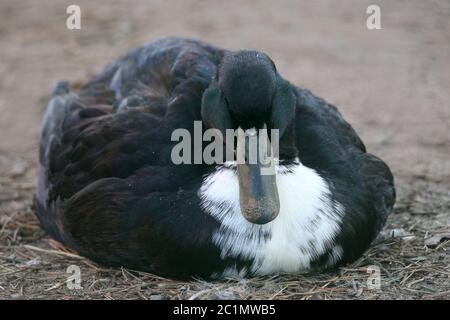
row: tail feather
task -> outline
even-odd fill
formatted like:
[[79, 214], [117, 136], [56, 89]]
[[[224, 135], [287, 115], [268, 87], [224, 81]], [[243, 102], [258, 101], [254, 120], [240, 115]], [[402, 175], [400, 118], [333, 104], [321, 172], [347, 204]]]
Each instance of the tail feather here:
[[39, 156], [40, 161], [37, 188], [35, 199], [36, 214], [44, 230], [60, 241], [63, 240], [57, 226], [58, 224], [58, 217], [55, 210], [55, 205], [48, 204], [48, 191], [49, 193], [48, 176], [49, 160], [52, 149], [59, 144], [62, 131], [63, 124], [67, 116], [71, 109], [72, 101], [76, 97], [70, 94], [69, 84], [66, 80], [57, 83], [53, 91], [45, 111], [42, 122]]
[[45, 167], [47, 166], [50, 152], [52, 145], [58, 142], [61, 136], [63, 122], [68, 114], [71, 110], [71, 105], [75, 98], [70, 92], [68, 81], [61, 81], [56, 84], [43, 117], [42, 124], [40, 146], [40, 163]]
[[69, 94], [70, 90], [70, 86], [68, 81], [58, 81], [55, 86], [52, 93], [52, 96]]

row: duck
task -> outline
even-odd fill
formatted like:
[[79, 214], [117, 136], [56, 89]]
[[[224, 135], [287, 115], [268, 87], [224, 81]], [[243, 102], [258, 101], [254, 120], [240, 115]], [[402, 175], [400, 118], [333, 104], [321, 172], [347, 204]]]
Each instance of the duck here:
[[[101, 265], [128, 268], [171, 278], [192, 278], [216, 279], [327, 271], [351, 263], [362, 256], [382, 229], [395, 203], [394, 179], [390, 169], [381, 159], [369, 153], [356, 132], [335, 107], [306, 89], [294, 85], [280, 75], [273, 60], [264, 52], [252, 50], [230, 51], [199, 40], [168, 36], [137, 48], [111, 63], [89, 81], [77, 87], [64, 80], [57, 83], [50, 98], [42, 120], [35, 212], [44, 231], [68, 248]], [[174, 148], [181, 142], [172, 138], [176, 129], [194, 135], [194, 130], [226, 133], [228, 129], [243, 132], [242, 138], [218, 139], [220, 148], [230, 151], [231, 157], [213, 163], [197, 162], [174, 163], [173, 158]], [[248, 156], [249, 149], [241, 144], [252, 136], [260, 137], [264, 129], [277, 133], [277, 151], [273, 158], [271, 174], [263, 174], [264, 165], [259, 158], [252, 162]], [[275, 134], [268, 133], [264, 139], [275, 144]], [[206, 141], [193, 146], [205, 150]], [[236, 154], [244, 155], [238, 162]]]

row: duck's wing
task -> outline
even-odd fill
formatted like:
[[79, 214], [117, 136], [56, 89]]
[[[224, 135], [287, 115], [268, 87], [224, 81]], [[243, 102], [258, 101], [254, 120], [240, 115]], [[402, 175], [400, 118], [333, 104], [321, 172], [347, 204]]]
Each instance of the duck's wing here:
[[309, 90], [297, 89], [297, 100], [296, 127], [297, 144], [302, 163], [323, 173], [323, 175], [337, 178], [359, 186], [363, 184], [373, 192], [379, 195], [386, 204], [386, 209], [382, 210], [387, 214], [391, 209], [395, 199], [395, 193], [392, 173], [384, 161], [366, 151], [365, 145], [352, 127], [342, 116], [336, 107], [328, 103], [324, 100], [312, 94]]
[[[155, 190], [162, 192], [176, 192], [181, 184], [191, 182], [202, 174], [193, 170], [169, 169], [171, 149], [176, 142], [171, 142], [171, 134], [174, 128], [190, 128], [194, 120], [201, 119], [200, 110], [201, 94], [213, 76], [222, 51], [197, 41], [174, 38], [166, 38], [136, 49], [109, 65], [97, 76], [76, 92], [70, 92], [68, 83], [62, 82], [56, 86], [44, 115], [40, 145], [40, 163], [36, 201], [36, 212], [44, 228], [58, 240], [65, 242], [67, 233], [62, 222], [67, 216], [68, 211], [75, 198], [90, 203], [99, 202], [92, 186], [101, 186], [110, 181], [128, 190], [128, 186], [139, 184], [139, 195], [148, 191], [150, 197], [157, 197]], [[102, 213], [102, 203], [95, 209]]]
[[43, 123], [43, 130], [40, 148], [40, 164], [45, 173], [45, 182], [43, 186], [48, 193], [47, 201], [53, 201], [57, 199], [67, 199], [82, 188], [96, 180], [107, 177], [126, 177], [145, 164], [149, 165], [161, 159], [160, 154], [165, 151], [158, 143], [157, 139], [163, 139], [164, 130], [160, 131], [156, 139], [153, 134], [161, 124], [161, 119], [149, 113], [134, 111], [119, 113], [112, 113], [112, 106], [97, 105], [85, 106], [77, 95], [65, 94], [53, 97], [49, 104]]
[[[185, 261], [206, 261], [203, 270], [207, 272], [219, 254], [210, 255], [216, 249], [207, 241], [218, 223], [211, 217], [201, 213], [197, 192], [202, 178], [201, 166], [176, 166], [171, 163], [170, 156], [174, 142], [170, 139], [174, 126], [183, 125], [183, 119], [192, 122], [191, 116], [177, 118], [175, 110], [172, 117], [159, 117], [150, 112], [132, 109], [114, 113], [112, 105], [104, 105], [107, 101], [94, 101], [82, 94], [71, 94], [66, 85], [60, 84], [50, 102], [43, 123], [43, 131], [41, 141], [40, 167], [36, 206], [36, 213], [44, 229], [56, 239], [96, 261], [116, 266], [126, 265], [148, 271], [180, 275], [204, 272], [197, 265]], [[178, 89], [179, 97], [167, 108], [177, 110], [185, 108], [193, 110], [200, 103], [198, 91], [203, 87], [195, 82], [186, 82]], [[181, 270], [177, 267], [183, 262], [186, 267]], [[195, 187], [187, 188], [182, 184], [191, 184]], [[166, 256], [175, 257], [168, 262]], [[177, 192], [185, 187], [185, 192]], [[183, 226], [182, 230], [178, 230], [179, 225]], [[176, 214], [176, 223], [172, 220]], [[180, 212], [181, 207], [186, 211]]]
[[[336, 240], [344, 250], [345, 254], [342, 261], [350, 261], [359, 256], [376, 236], [384, 224], [393, 207], [395, 200], [394, 178], [388, 166], [381, 159], [367, 152], [363, 143], [355, 131], [344, 119], [336, 108], [307, 90], [297, 89], [296, 135], [299, 152], [299, 158], [304, 165], [316, 170], [321, 176], [329, 182], [332, 199], [345, 208], [345, 214], [342, 221], [342, 230]], [[365, 230], [364, 233], [355, 233], [355, 230]]]
[[54, 192], [50, 192], [50, 198], [60, 197], [65, 199], [92, 181], [105, 177], [124, 177], [144, 165], [150, 165], [157, 161], [168, 162], [167, 153], [170, 147], [170, 133], [175, 128], [191, 127], [194, 120], [201, 120], [200, 105], [202, 92], [208, 85], [223, 54], [222, 50], [199, 41], [177, 38], [165, 38], [133, 50], [107, 67], [100, 74], [74, 94], [69, 92], [68, 83], [58, 84], [49, 103], [44, 117], [40, 148], [40, 163], [46, 169], [47, 183]]
[[353, 152], [355, 149], [362, 152], [366, 152], [365, 146], [353, 128], [345, 120], [335, 106], [331, 105], [321, 98], [316, 96], [308, 90], [304, 89], [296, 89], [297, 101], [297, 109], [296, 118], [298, 143], [301, 149], [306, 148], [304, 155], [315, 154], [314, 150], [323, 157], [328, 157], [327, 154], [336, 156], [336, 152], [346, 149]]
[[123, 57], [115, 61], [106, 67], [104, 71], [92, 80], [86, 87], [90, 87], [100, 84], [107, 84], [114, 93], [115, 103], [115, 110], [121, 111], [131, 107], [144, 106], [150, 108], [152, 112], [163, 115], [167, 110], [155, 108], [154, 104], [168, 106], [172, 98], [177, 95], [185, 82], [202, 82], [206, 87], [214, 75], [217, 67], [225, 51], [221, 49], [200, 41], [174, 37], [167, 37], [137, 48], [131, 51]]

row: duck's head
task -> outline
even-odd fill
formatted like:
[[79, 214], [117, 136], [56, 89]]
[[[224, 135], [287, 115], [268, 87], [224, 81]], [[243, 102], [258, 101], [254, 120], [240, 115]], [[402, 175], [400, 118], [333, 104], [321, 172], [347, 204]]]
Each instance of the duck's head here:
[[[251, 156], [250, 152], [255, 153], [255, 148], [249, 149], [249, 144], [241, 145], [252, 136], [256, 135], [261, 138], [259, 129], [268, 128], [270, 139], [274, 138], [270, 134], [272, 129], [278, 129], [278, 137], [282, 137], [294, 117], [295, 105], [295, 98], [290, 84], [279, 75], [273, 62], [266, 54], [255, 51], [241, 51], [225, 54], [215, 77], [203, 95], [202, 104], [202, 118], [207, 127], [220, 130], [223, 136], [226, 137], [226, 129], [241, 129], [245, 132], [244, 137], [231, 145], [227, 145], [228, 148], [233, 148], [237, 153], [241, 152], [245, 154], [241, 159], [246, 159], [243, 163], [238, 161], [237, 170], [239, 184], [240, 206], [242, 214], [248, 221], [258, 224], [265, 224], [276, 218], [279, 212], [280, 205], [276, 181], [276, 173], [274, 169], [272, 174], [260, 171], [264, 166], [260, 150]], [[271, 140], [266, 144], [258, 144], [258, 148], [270, 148]]]

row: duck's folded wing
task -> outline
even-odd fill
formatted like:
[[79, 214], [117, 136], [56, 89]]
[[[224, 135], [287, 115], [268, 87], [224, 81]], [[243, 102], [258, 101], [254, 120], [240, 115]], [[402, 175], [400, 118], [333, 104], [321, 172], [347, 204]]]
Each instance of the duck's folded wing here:
[[[348, 207], [360, 212], [366, 212], [359, 217], [367, 217], [375, 214], [380, 229], [391, 210], [395, 201], [394, 178], [388, 166], [381, 159], [367, 152], [363, 143], [353, 128], [345, 120], [336, 108], [322, 99], [317, 97], [307, 90], [299, 89], [297, 93], [298, 104], [297, 119], [297, 137], [301, 160], [303, 164], [315, 169], [325, 177], [329, 177], [333, 181], [332, 185], [335, 189], [335, 195], [342, 203], [349, 202]], [[353, 190], [351, 198], [346, 193], [339, 190]], [[358, 197], [354, 196], [354, 192], [358, 193]]]
[[[40, 181], [38, 189], [44, 189], [46, 194], [42, 196], [48, 201], [67, 198], [95, 180], [108, 177], [126, 177], [140, 167], [144, 161], [150, 163], [158, 158], [156, 145], [154, 150], [147, 150], [144, 146], [146, 139], [151, 139], [151, 133], [159, 124], [158, 118], [150, 114], [134, 112], [120, 113], [111, 113], [112, 107], [99, 105], [85, 106], [78, 96], [66, 93], [54, 96], [50, 102], [44, 117], [40, 149], [40, 166], [45, 172], [44, 176], [45, 181]], [[39, 197], [43, 190], [38, 190], [38, 201]], [[153, 155], [154, 159], [150, 159]]]
[[385, 219], [381, 222], [384, 224], [385, 220], [390, 213], [395, 203], [396, 194], [394, 184], [394, 178], [389, 168], [384, 161], [369, 153], [366, 153], [361, 166], [361, 173], [365, 178], [366, 184], [373, 195], [375, 210], [381, 214]]

